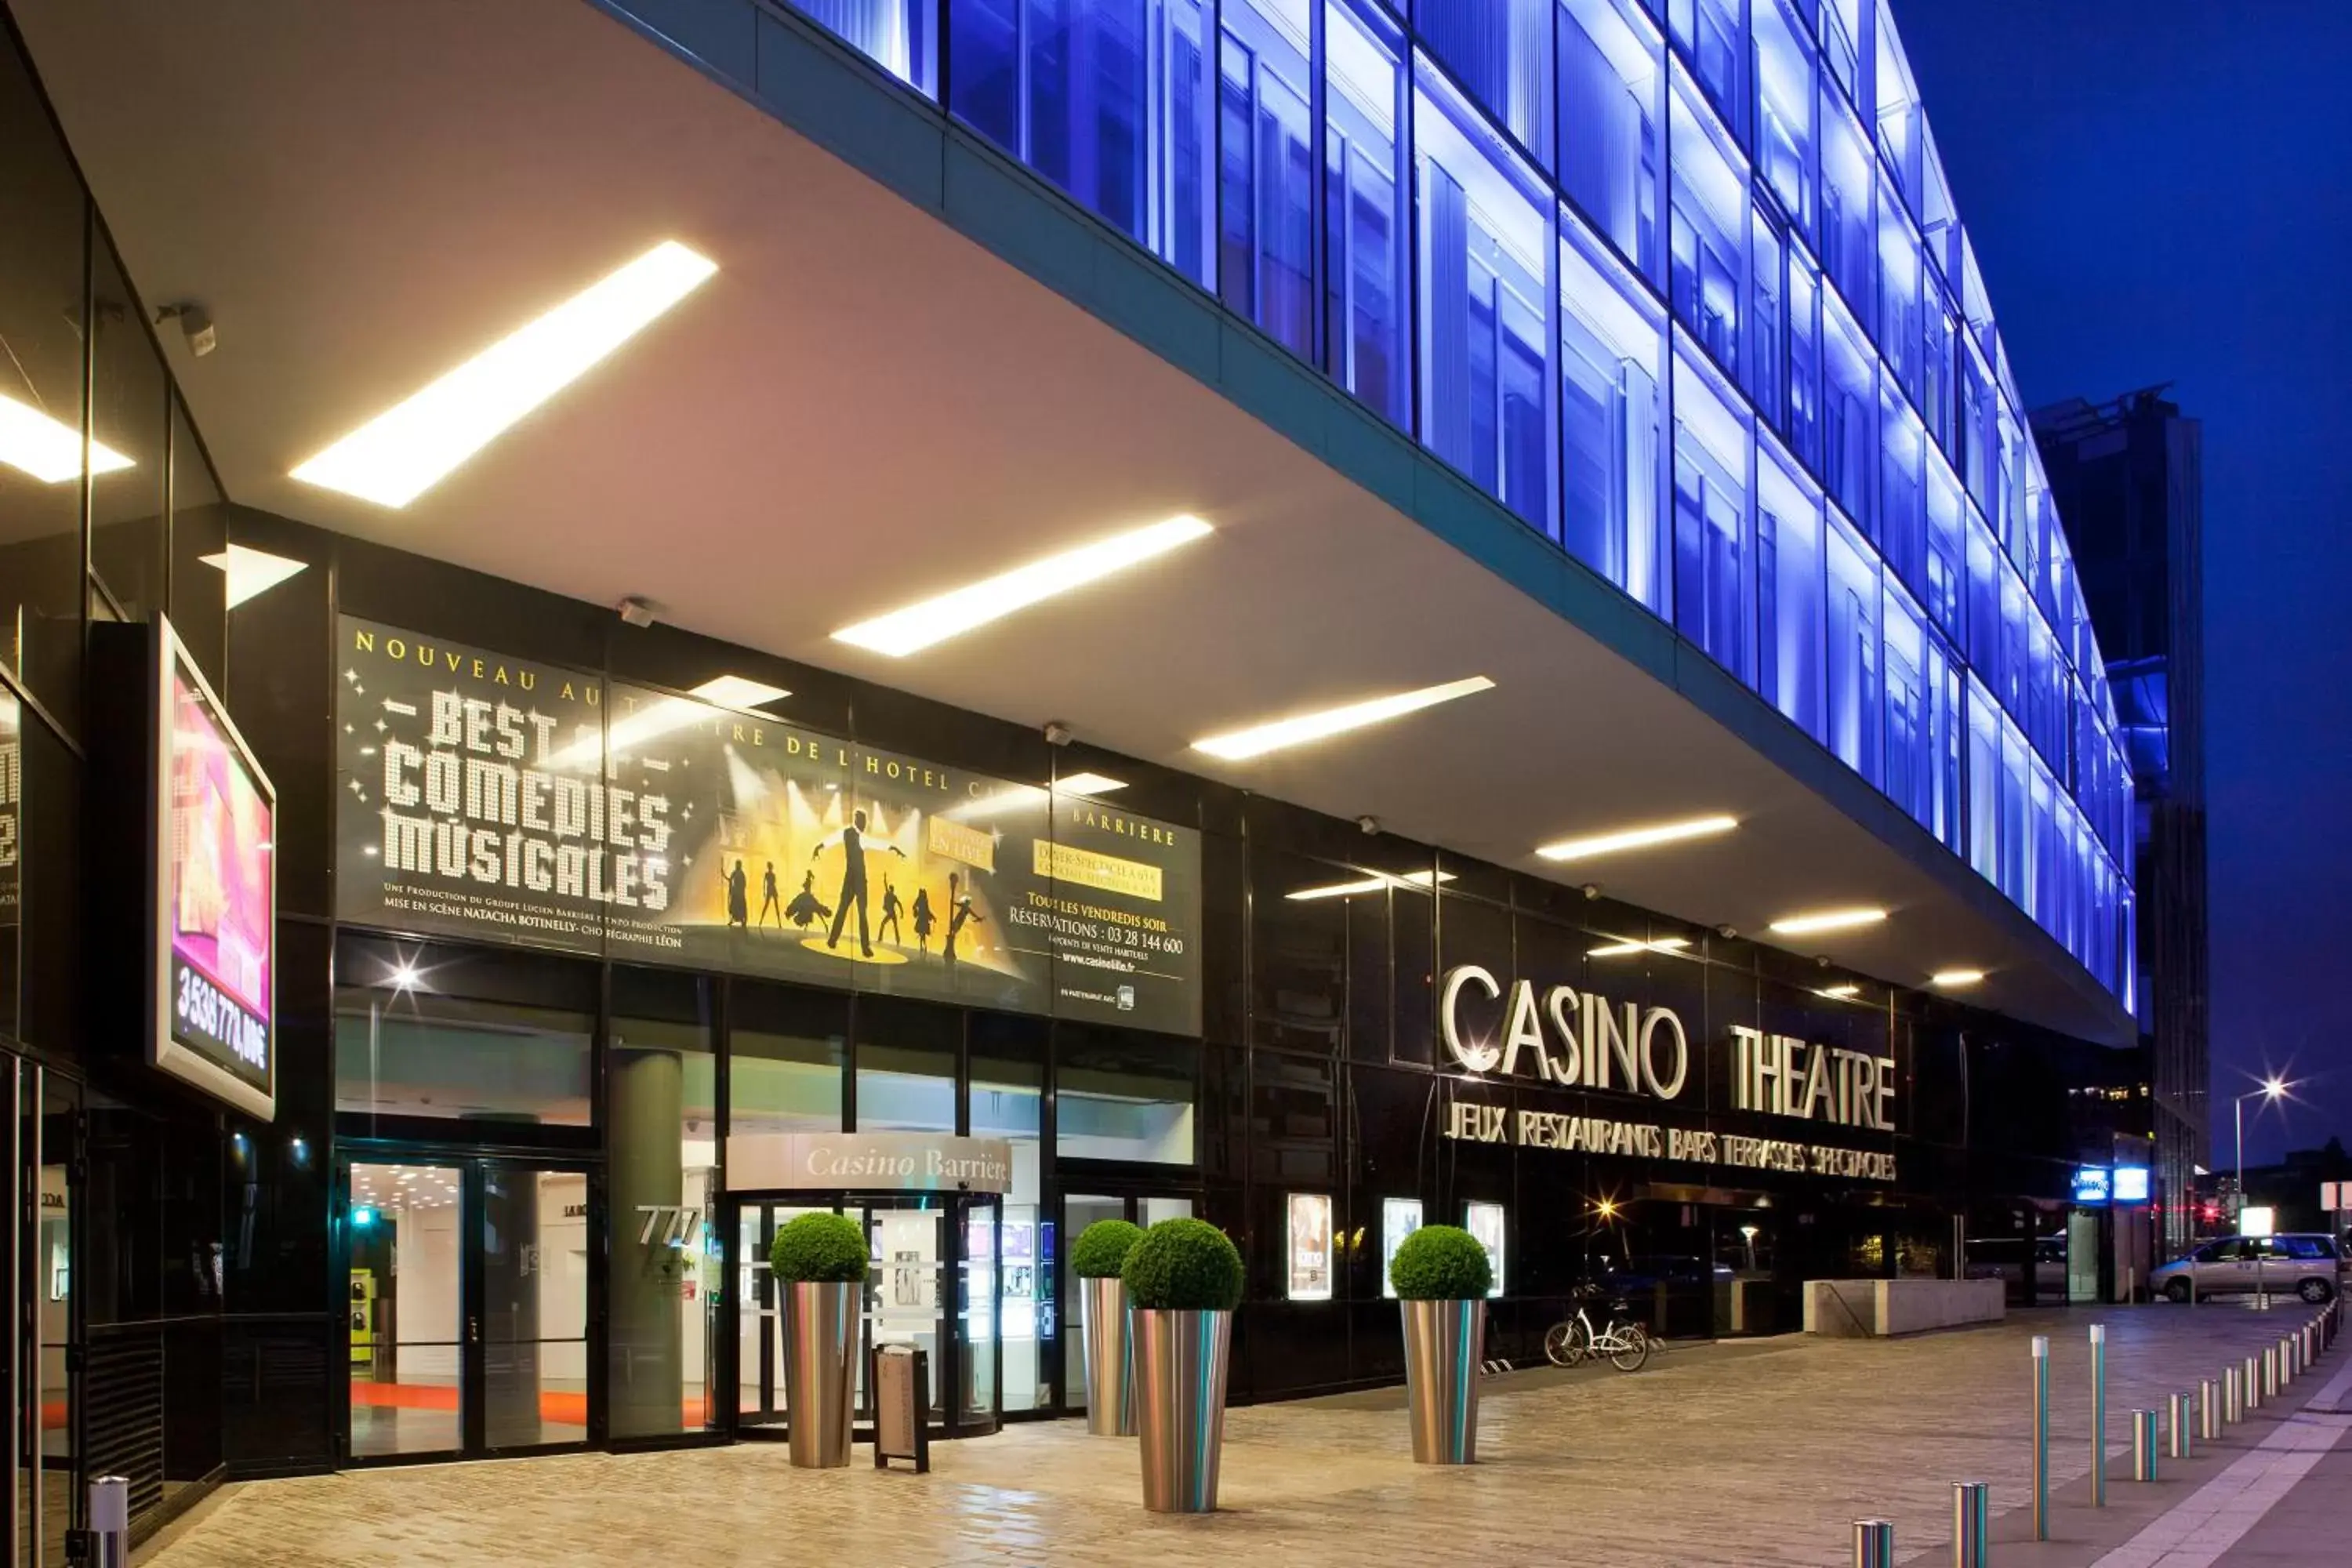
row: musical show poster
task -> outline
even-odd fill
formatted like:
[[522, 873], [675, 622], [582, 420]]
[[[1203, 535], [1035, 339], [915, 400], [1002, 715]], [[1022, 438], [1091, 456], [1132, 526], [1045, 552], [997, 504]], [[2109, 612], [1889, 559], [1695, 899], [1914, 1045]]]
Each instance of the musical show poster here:
[[272, 1084], [270, 1040], [273, 915], [272, 806], [241, 752], [226, 737], [208, 700], [174, 664], [170, 672], [166, 756], [169, 821], [165, 886], [169, 948], [168, 1005], [173, 1038], [247, 1084], [267, 1093]]
[[1069, 795], [856, 744], [774, 718], [500, 656], [348, 616], [340, 627], [338, 907], [341, 921], [425, 934], [494, 940], [1186, 1033], [1200, 1028], [1200, 847], [1197, 832]]

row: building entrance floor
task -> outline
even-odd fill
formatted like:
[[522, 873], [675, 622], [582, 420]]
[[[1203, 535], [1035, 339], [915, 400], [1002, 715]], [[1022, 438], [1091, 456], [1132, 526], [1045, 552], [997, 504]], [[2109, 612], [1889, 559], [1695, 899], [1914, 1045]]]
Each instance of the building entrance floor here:
[[[1148, 1563], [1175, 1568], [1261, 1560], [1302, 1567], [1535, 1563], [1818, 1564], [1848, 1560], [1855, 1518], [1894, 1520], [1901, 1557], [1947, 1561], [1953, 1479], [1990, 1481], [2002, 1561], [2067, 1567], [2156, 1560], [2111, 1556], [2282, 1434], [2334, 1437], [2352, 1421], [2325, 1404], [2352, 1359], [2343, 1345], [2211, 1451], [2150, 1487], [2129, 1481], [2127, 1410], [2163, 1402], [2304, 1321], [2309, 1310], [2157, 1307], [2028, 1310], [1998, 1326], [1897, 1341], [1770, 1340], [1676, 1347], [1632, 1375], [1603, 1366], [1504, 1374], [1485, 1385], [1478, 1466], [1449, 1470], [1412, 1464], [1400, 1390], [1237, 1409], [1229, 1413], [1220, 1514], [1165, 1519], [1141, 1510], [1133, 1442], [1087, 1437], [1079, 1421], [1013, 1425], [999, 1436], [933, 1447], [931, 1473], [877, 1472], [864, 1447], [845, 1470], [793, 1471], [780, 1444], [619, 1456], [602, 1454], [356, 1472], [226, 1488], [141, 1552], [152, 1568], [376, 1568], [387, 1563], [494, 1565], [853, 1562], [902, 1565]], [[2032, 1335], [2052, 1337], [2057, 1541], [2026, 1544]], [[2109, 1508], [2089, 1510], [2088, 1326], [2109, 1325]]]

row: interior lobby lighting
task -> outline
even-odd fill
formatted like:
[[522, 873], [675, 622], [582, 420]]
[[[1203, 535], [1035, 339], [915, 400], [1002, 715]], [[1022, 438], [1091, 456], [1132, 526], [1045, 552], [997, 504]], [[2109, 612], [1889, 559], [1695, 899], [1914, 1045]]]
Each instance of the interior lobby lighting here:
[[1195, 516], [1181, 515], [1158, 523], [1127, 531], [1036, 560], [1013, 569], [833, 632], [832, 638], [892, 658], [902, 658], [1056, 595], [1062, 595], [1144, 563], [1213, 532], [1211, 525]]
[[1420, 871], [1395, 877], [1379, 875], [1354, 881], [1324, 885], [1294, 890], [1285, 895], [1288, 900], [1306, 901], [1380, 892], [1395, 886], [1425, 889], [1457, 879], [1454, 873]]
[[1057, 793], [1087, 796], [1099, 795], [1125, 788], [1126, 783], [1097, 773], [1083, 772], [1058, 777], [1054, 781], [1053, 788]]
[[718, 676], [690, 689], [693, 695], [717, 705], [741, 710], [756, 709], [792, 695], [788, 689], [732, 674]]
[[1738, 818], [1726, 815], [1717, 815], [1634, 827], [1609, 833], [1565, 840], [1538, 847], [1535, 853], [1540, 858], [1556, 862], [1576, 860], [1628, 849], [1641, 848], [1727, 832], [1738, 826]]
[[1985, 971], [1972, 969], [1951, 969], [1938, 972], [1932, 975], [1930, 983], [1936, 986], [1950, 988], [1970, 986], [1980, 983], [1985, 977]]
[[[79, 431], [16, 399], [0, 395], [0, 461], [46, 483], [59, 483], [81, 476], [83, 438]], [[89, 442], [90, 470], [94, 473], [114, 472], [135, 466], [132, 459], [93, 439]]]
[[199, 557], [202, 562], [221, 571], [226, 579], [226, 607], [233, 609], [305, 570], [309, 563], [230, 542], [223, 552]]
[[1321, 740], [1409, 714], [1447, 701], [1493, 689], [1495, 683], [1487, 677], [1477, 676], [1287, 718], [1195, 742], [1193, 749], [1231, 761], [1244, 760], [1277, 750]]
[[1595, 958], [1622, 956], [1647, 952], [1673, 952], [1690, 946], [1689, 939], [1682, 937], [1669, 937], [1649, 942], [1629, 941], [1613, 943], [1591, 949], [1587, 956]]
[[1786, 935], [1795, 935], [1843, 930], [1881, 922], [1887, 918], [1887, 910], [1872, 908], [1854, 908], [1821, 911], [1787, 917], [1771, 922], [1769, 928], [1774, 932]]
[[373, 418], [292, 470], [295, 479], [392, 508], [402, 508], [665, 313], [717, 271], [716, 263], [675, 240], [665, 240]]
[[1857, 984], [1849, 983], [1832, 985], [1821, 988], [1819, 994], [1826, 997], [1837, 999], [1849, 999], [1858, 994], [1861, 987]]

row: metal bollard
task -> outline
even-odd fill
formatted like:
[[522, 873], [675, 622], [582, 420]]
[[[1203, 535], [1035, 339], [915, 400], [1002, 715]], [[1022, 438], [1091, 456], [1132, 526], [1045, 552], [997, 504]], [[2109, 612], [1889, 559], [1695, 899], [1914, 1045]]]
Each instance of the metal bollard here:
[[91, 1559], [94, 1568], [125, 1568], [129, 1562], [128, 1535], [128, 1479], [109, 1475], [93, 1479], [89, 1486], [88, 1510], [90, 1525]]
[[2233, 1363], [2225, 1367], [2223, 1380], [2223, 1411], [2225, 1423], [2234, 1426], [2244, 1419], [2245, 1408], [2242, 1374], [2240, 1367]]
[[2262, 1353], [2260, 1372], [2263, 1395], [2265, 1400], [2277, 1398], [2280, 1389], [2278, 1347], [2274, 1344], [2265, 1347]]
[[1954, 1482], [1954, 1568], [1989, 1568], [1990, 1531], [1989, 1483], [1979, 1481]]
[[2151, 1482], [2157, 1479], [2158, 1458], [2158, 1414], [2153, 1408], [2131, 1410], [2133, 1479], [2139, 1482]]
[[1853, 1568], [1894, 1568], [1895, 1561], [1894, 1526], [1891, 1521], [1880, 1520], [1864, 1520], [1853, 1522]]
[[2093, 1324], [2088, 1331], [2092, 1366], [2092, 1434], [2091, 1502], [2095, 1509], [2106, 1505], [2106, 1331], [2105, 1324]]
[[2200, 1420], [2199, 1425], [2199, 1438], [2200, 1442], [2211, 1443], [2219, 1439], [2222, 1419], [2220, 1389], [2215, 1380], [2209, 1378], [2200, 1381], [2199, 1392]]
[[2244, 1359], [2243, 1367], [2246, 1407], [2250, 1410], [2259, 1409], [2263, 1402], [2261, 1381], [2261, 1358], [2250, 1353]]
[[2034, 1375], [2034, 1413], [2032, 1512], [2035, 1540], [2050, 1540], [2050, 1340], [2044, 1335], [2032, 1336], [2032, 1350]]
[[2169, 1430], [2168, 1436], [2168, 1454], [2169, 1458], [2184, 1459], [2191, 1457], [2192, 1436], [2189, 1425], [2192, 1396], [2186, 1393], [2174, 1393], [2168, 1396]]

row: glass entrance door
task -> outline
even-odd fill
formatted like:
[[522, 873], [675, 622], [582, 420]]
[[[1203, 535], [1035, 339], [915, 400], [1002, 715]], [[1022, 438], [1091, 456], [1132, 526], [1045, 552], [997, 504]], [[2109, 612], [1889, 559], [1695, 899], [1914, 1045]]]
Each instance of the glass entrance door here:
[[76, 1390], [68, 1353], [72, 1329], [71, 1215], [68, 1156], [72, 1142], [76, 1089], [35, 1063], [0, 1053], [0, 1091], [7, 1119], [5, 1137], [12, 1151], [0, 1188], [7, 1219], [0, 1226], [0, 1295], [5, 1295], [9, 1333], [5, 1362], [8, 1487], [0, 1500], [0, 1563], [11, 1567], [65, 1563], [68, 1534], [78, 1521], [70, 1407]]
[[999, 1411], [997, 1282], [1000, 1205], [992, 1196], [912, 1194], [848, 1196], [813, 1206], [804, 1194], [787, 1200], [738, 1199], [731, 1226], [737, 1247], [737, 1425], [748, 1435], [782, 1435], [790, 1420], [783, 1370], [782, 1300], [769, 1263], [775, 1230], [802, 1213], [837, 1211], [856, 1220], [866, 1233], [868, 1258], [854, 1373], [857, 1425], [869, 1429], [875, 1416], [866, 1376], [876, 1347], [903, 1343], [923, 1351], [928, 1367], [927, 1419], [949, 1436], [993, 1431]]
[[590, 1439], [593, 1367], [588, 1330], [589, 1178], [585, 1171], [484, 1159], [449, 1163], [400, 1160], [346, 1163], [342, 1173], [349, 1331], [350, 1457], [360, 1462], [425, 1457], [467, 1457], [584, 1445]]
[[[1068, 1413], [1084, 1412], [1087, 1407], [1082, 1297], [1076, 1276], [1070, 1272], [1068, 1259], [1076, 1239], [1089, 1225], [1103, 1219], [1123, 1219], [1145, 1227], [1163, 1219], [1193, 1215], [1193, 1199], [1184, 1195], [1128, 1194], [1121, 1195], [1069, 1194], [1062, 1199], [1059, 1255], [1060, 1300], [1067, 1304], [1062, 1331], [1064, 1386], [1063, 1409]], [[1056, 1268], [1050, 1230], [1040, 1268]]]

